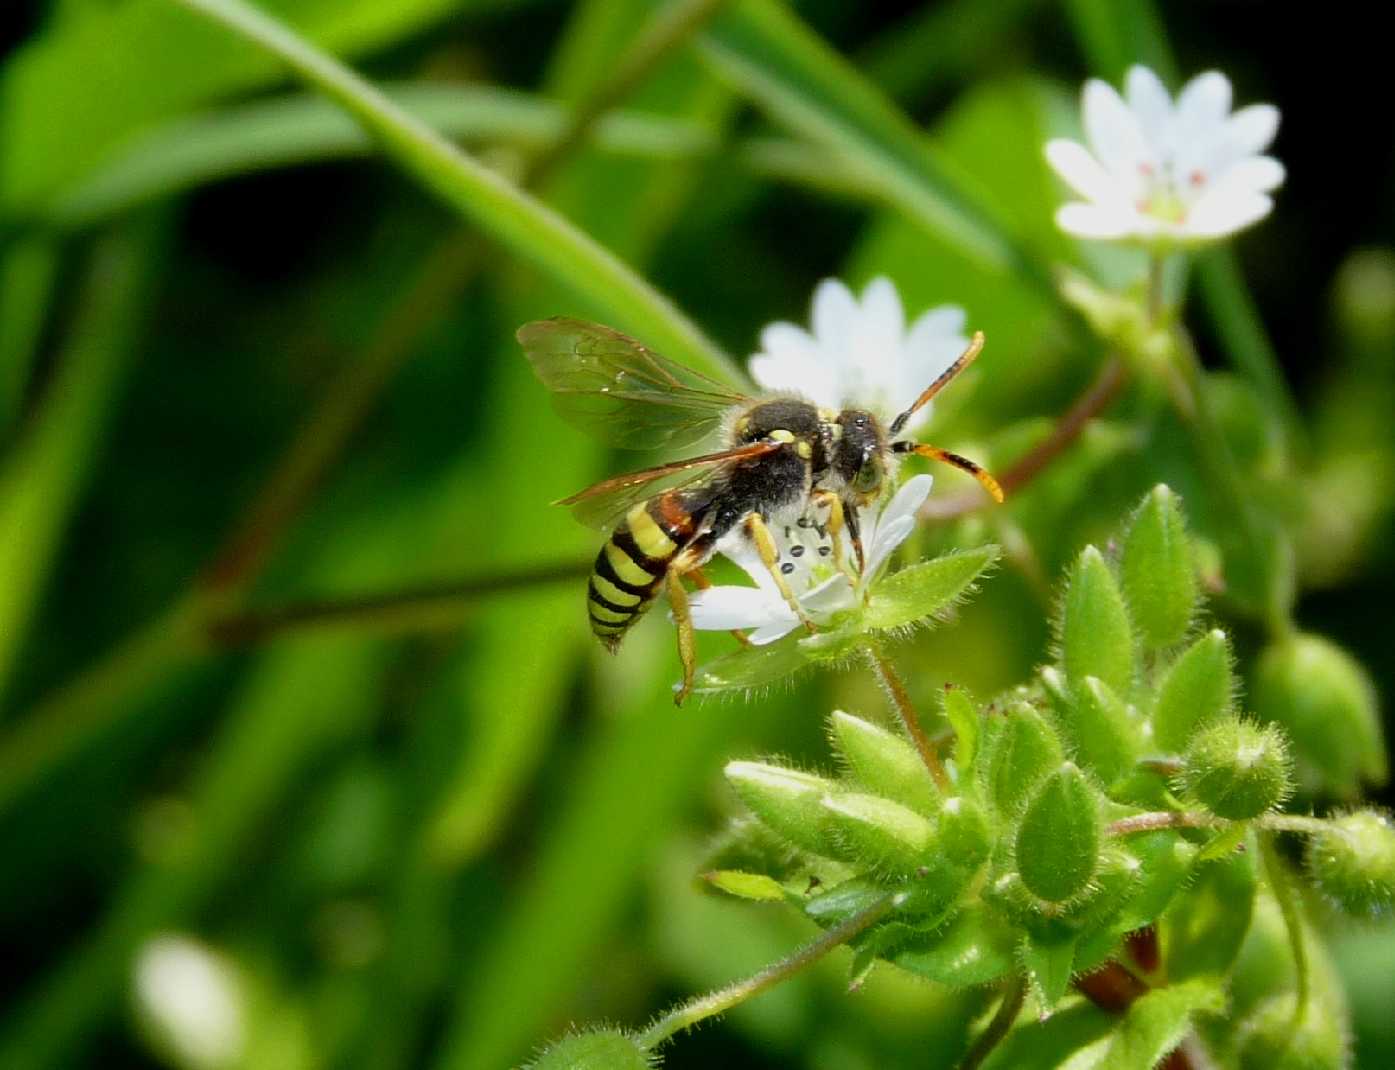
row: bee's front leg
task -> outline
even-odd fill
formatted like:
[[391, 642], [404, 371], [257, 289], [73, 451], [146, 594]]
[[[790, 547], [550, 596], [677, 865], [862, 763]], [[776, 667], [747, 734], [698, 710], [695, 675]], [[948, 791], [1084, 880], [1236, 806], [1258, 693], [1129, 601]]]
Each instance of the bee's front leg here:
[[758, 513], [752, 513], [745, 520], [746, 533], [754, 545], [761, 560], [772, 576], [779, 592], [809, 633], [813, 633], [818, 630], [794, 595], [779, 567], [779, 554], [775, 540], [763, 518]]
[[843, 550], [842, 535], [848, 525], [845, 519], [845, 510], [842, 499], [834, 492], [826, 489], [819, 489], [811, 493], [811, 500], [820, 507], [827, 507], [829, 511], [827, 530], [831, 541], [833, 562], [836, 568], [847, 575], [856, 584], [858, 577], [855, 573], [849, 571]]

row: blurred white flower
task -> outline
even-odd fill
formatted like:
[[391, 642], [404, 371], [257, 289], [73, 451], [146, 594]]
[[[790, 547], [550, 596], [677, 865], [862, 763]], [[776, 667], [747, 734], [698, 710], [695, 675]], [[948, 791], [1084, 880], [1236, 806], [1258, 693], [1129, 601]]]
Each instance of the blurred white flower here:
[[181, 1064], [201, 1070], [218, 1070], [240, 1063], [245, 1048], [246, 1032], [243, 997], [235, 971], [218, 955], [194, 939], [179, 935], [165, 935], [152, 938], [140, 951], [134, 967], [134, 986], [137, 1007], [160, 1039]]
[[1231, 112], [1232, 90], [1229, 80], [1217, 71], [1200, 74], [1185, 85], [1174, 102], [1155, 73], [1139, 65], [1128, 71], [1124, 97], [1104, 81], [1088, 80], [1083, 91], [1083, 125], [1088, 147], [1067, 139], [1054, 139], [1045, 146], [1050, 166], [1085, 200], [1062, 205], [1055, 218], [1062, 229], [1081, 238], [1134, 240], [1161, 245], [1197, 244], [1227, 236], [1263, 218], [1273, 208], [1270, 194], [1285, 179], [1282, 164], [1264, 153], [1276, 133], [1280, 112], [1272, 105], [1256, 104]]
[[[882, 508], [875, 503], [858, 511], [866, 563], [856, 582], [834, 565], [832, 539], [821, 514], [803, 518], [797, 523], [773, 530], [780, 553], [779, 568], [805, 613], [817, 624], [827, 623], [837, 614], [856, 607], [868, 589], [883, 574], [892, 553], [915, 528], [915, 514], [930, 493], [932, 477], [922, 473], [905, 482]], [[732, 535], [720, 542], [719, 550], [749, 574], [756, 586], [721, 585], [695, 592], [689, 600], [694, 627], [704, 630], [751, 629], [748, 640], [756, 646], [773, 642], [801, 625], [797, 616], [780, 593], [770, 573], [745, 535]], [[842, 534], [844, 556], [850, 570], [857, 567], [846, 532]]]
[[[879, 277], [868, 283], [859, 300], [842, 281], [827, 278], [816, 287], [812, 302], [811, 331], [787, 322], [770, 323], [760, 334], [761, 350], [750, 359], [750, 371], [757, 384], [768, 390], [793, 392], [827, 408], [861, 407], [889, 419], [911, 404], [926, 386], [953, 363], [970, 342], [964, 331], [966, 316], [960, 307], [943, 305], [923, 313], [907, 328], [900, 296], [890, 279]], [[911, 418], [907, 431], [926, 422], [931, 408], [928, 404]]]

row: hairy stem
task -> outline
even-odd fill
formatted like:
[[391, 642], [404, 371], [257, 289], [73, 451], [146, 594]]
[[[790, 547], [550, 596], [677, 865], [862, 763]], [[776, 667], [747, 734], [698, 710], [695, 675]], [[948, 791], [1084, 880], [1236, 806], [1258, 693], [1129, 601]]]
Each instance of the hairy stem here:
[[1209, 814], [1194, 812], [1160, 811], [1144, 813], [1117, 820], [1106, 826], [1106, 834], [1113, 837], [1121, 836], [1142, 832], [1173, 828], [1210, 828], [1223, 827], [1226, 822]]
[[1273, 894], [1279, 906], [1291, 947], [1296, 977], [1296, 998], [1293, 1021], [1295, 1025], [1302, 1020], [1310, 993], [1310, 977], [1303, 925], [1297, 900], [1290, 877], [1277, 850], [1273, 833], [1265, 833], [1258, 837], [1267, 877]]
[[877, 643], [868, 647], [869, 660], [887, 692], [896, 711], [936, 785], [944, 794], [952, 793], [953, 787], [936, 750], [924, 732], [909, 694], [891, 662]]
[[1025, 1001], [1027, 986], [1025, 977], [1016, 974], [1005, 982], [1002, 1000], [987, 1027], [970, 1048], [959, 1065], [958, 1070], [977, 1070], [1005, 1037], [1020, 1013]]
[[901, 894], [884, 897], [830, 929], [788, 957], [770, 965], [747, 978], [686, 1003], [664, 1015], [637, 1038], [639, 1045], [648, 1050], [654, 1049], [676, 1034], [708, 1018], [718, 1015], [782, 982], [813, 964], [835, 948], [846, 943], [874, 924], [903, 899]]

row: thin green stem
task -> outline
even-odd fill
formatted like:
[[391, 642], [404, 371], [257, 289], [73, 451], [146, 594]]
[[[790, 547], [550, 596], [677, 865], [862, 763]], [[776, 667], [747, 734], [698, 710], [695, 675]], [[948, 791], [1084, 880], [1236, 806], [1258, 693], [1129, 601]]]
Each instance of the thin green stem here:
[[1014, 975], [1005, 982], [1002, 1000], [988, 1025], [959, 1064], [958, 1070], [975, 1070], [983, 1064], [997, 1046], [1006, 1036], [1022, 1010], [1027, 990], [1026, 978], [1021, 975]]
[[1167, 255], [1153, 252], [1149, 257], [1147, 283], [1147, 313], [1150, 324], [1157, 326], [1162, 321], [1167, 308], [1165, 300]]
[[949, 795], [953, 790], [953, 786], [935, 749], [925, 733], [908, 692], [891, 662], [875, 640], [868, 648], [868, 654], [871, 664], [888, 694], [892, 704], [934, 782], [941, 792]]
[[770, 965], [747, 978], [686, 1003], [664, 1015], [637, 1038], [638, 1045], [647, 1050], [652, 1050], [680, 1032], [704, 1020], [720, 1014], [769, 989], [807, 968], [833, 950], [854, 938], [885, 916], [904, 897], [898, 894], [885, 896], [832, 928], [788, 957]]
[[1265, 830], [1313, 834], [1330, 831], [1329, 823], [1319, 818], [1301, 815], [1271, 814], [1257, 820], [1256, 824]]
[[1296, 1026], [1303, 1019], [1310, 993], [1310, 975], [1303, 922], [1293, 885], [1277, 850], [1273, 833], [1259, 835], [1260, 847], [1270, 888], [1280, 909], [1289, 940], [1294, 963], [1296, 983], [1296, 998], [1293, 1021]]

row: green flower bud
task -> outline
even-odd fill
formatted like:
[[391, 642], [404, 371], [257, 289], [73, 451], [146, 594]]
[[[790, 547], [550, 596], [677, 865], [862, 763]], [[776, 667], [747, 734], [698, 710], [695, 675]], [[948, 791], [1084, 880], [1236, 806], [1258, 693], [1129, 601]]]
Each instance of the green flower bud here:
[[818, 854], [829, 855], [832, 842], [827, 831], [827, 812], [821, 804], [825, 796], [838, 793], [841, 789], [835, 782], [805, 772], [760, 762], [732, 761], [725, 768], [726, 778], [746, 806], [768, 827], [795, 845]]
[[1141, 746], [1141, 725], [1123, 701], [1103, 682], [1090, 675], [1073, 688], [1069, 688], [1057, 670], [1048, 667], [1042, 670], [1043, 685], [1055, 708], [1057, 725], [1078, 763], [1095, 774], [1106, 787], [1113, 784], [1132, 770]]
[[822, 800], [828, 829], [838, 846], [838, 856], [868, 869], [895, 875], [908, 875], [924, 864], [935, 827], [930, 821], [906, 807], [878, 796], [856, 793], [844, 793], [835, 796], [827, 795]]
[[1063, 669], [1071, 684], [1093, 675], [1121, 694], [1127, 693], [1132, 683], [1134, 667], [1133, 635], [1129, 615], [1114, 575], [1095, 546], [1086, 546], [1070, 572], [1060, 613], [1059, 636]]
[[981, 760], [982, 776], [988, 796], [1000, 812], [1011, 814], [1016, 812], [1038, 783], [1061, 763], [1063, 754], [1059, 739], [1038, 712], [1024, 701], [1009, 706], [1002, 716], [991, 718]]
[[1228, 641], [1223, 631], [1213, 630], [1192, 644], [1170, 667], [1160, 687], [1152, 718], [1154, 745], [1168, 754], [1183, 751], [1195, 730], [1230, 709], [1235, 687]]
[[1383, 784], [1388, 772], [1374, 689], [1364, 669], [1341, 648], [1317, 636], [1299, 634], [1272, 644], [1259, 659], [1253, 684], [1253, 704], [1258, 715], [1283, 725], [1292, 741], [1300, 779], [1311, 790], [1324, 788], [1342, 796], [1355, 796], [1362, 780]]
[[880, 727], [841, 711], [835, 711], [829, 719], [833, 743], [844, 759], [851, 774], [871, 792], [899, 802], [921, 813], [933, 814], [941, 804], [940, 796], [921, 757], [912, 744]]
[[651, 1055], [638, 1045], [634, 1039], [617, 1030], [604, 1029], [572, 1035], [549, 1046], [538, 1058], [528, 1065], [528, 1070], [652, 1070], [657, 1065]]
[[1240, 820], [1256, 817], [1276, 807], [1291, 792], [1290, 761], [1286, 740], [1277, 726], [1257, 724], [1234, 716], [1227, 716], [1203, 728], [1194, 735], [1187, 749], [1179, 779], [1185, 791], [1210, 812], [1224, 818]]
[[1185, 638], [1197, 606], [1198, 595], [1190, 542], [1178, 497], [1165, 485], [1159, 484], [1145, 498], [1133, 517], [1124, 540], [1120, 569], [1123, 591], [1140, 637], [1148, 649], [1159, 650], [1175, 645]]
[[1324, 831], [1314, 834], [1308, 841], [1306, 859], [1309, 872], [1319, 888], [1345, 911], [1356, 916], [1373, 917], [1388, 913], [1395, 905], [1395, 826], [1389, 817], [1373, 810], [1363, 810], [1332, 819]]
[[1239, 1066], [1244, 1070], [1339, 1070], [1347, 1065], [1347, 1043], [1338, 1016], [1331, 1014], [1316, 1000], [1309, 1000], [1301, 1017], [1295, 1020], [1296, 996], [1293, 992], [1267, 999], [1240, 1027], [1238, 1040]]
[[1063, 902], [1085, 892], [1099, 864], [1101, 825], [1098, 799], [1083, 775], [1073, 764], [1066, 763], [1046, 779], [1027, 807], [1016, 836], [1016, 861], [1025, 888], [1048, 902]]

